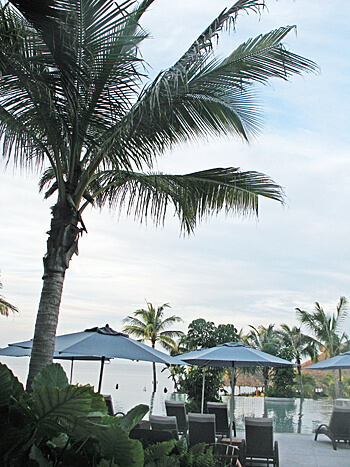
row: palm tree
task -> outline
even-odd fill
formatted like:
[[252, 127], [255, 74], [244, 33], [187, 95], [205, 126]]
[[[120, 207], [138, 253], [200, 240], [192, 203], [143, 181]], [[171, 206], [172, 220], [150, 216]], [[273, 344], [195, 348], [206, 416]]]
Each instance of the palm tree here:
[[152, 82], [147, 81], [147, 68], [139, 53], [141, 44], [149, 35], [139, 26], [142, 16], [155, 0], [126, 0], [119, 2], [112, 0], [45, 0], [39, 1], [13, 0], [0, 9], [0, 133], [3, 155], [12, 164], [37, 169], [41, 177], [39, 185], [46, 199], [55, 195], [44, 263], [43, 286], [37, 316], [27, 384], [29, 390], [34, 377], [41, 368], [52, 361], [61, 298], [65, 275], [74, 254], [78, 252], [78, 241], [86, 228], [82, 216], [87, 206], [123, 209], [140, 221], [150, 217], [157, 225], [163, 223], [169, 205], [174, 207], [184, 233], [191, 233], [199, 220], [223, 210], [227, 213], [257, 215], [259, 195], [282, 202], [285, 198], [282, 189], [267, 176], [254, 172], [241, 172], [235, 168], [219, 168], [183, 175], [172, 175], [152, 172], [158, 156], [177, 145], [190, 141], [223, 135], [235, 135], [247, 141], [261, 129], [261, 112], [253, 91], [253, 84], [263, 84], [275, 77], [287, 80], [293, 75], [317, 70], [314, 63], [285, 49], [282, 42], [293, 27], [283, 27], [243, 43], [225, 59], [218, 60], [213, 54], [213, 42], [226, 25], [234, 25], [239, 12], [259, 11], [261, 0], [240, 0], [218, 16], [173, 66], [159, 73]]
[[[323, 349], [328, 359], [339, 354], [342, 347], [342, 343], [348, 339], [347, 334], [341, 331], [341, 327], [345, 319], [348, 315], [347, 299], [342, 296], [337, 304], [336, 313], [328, 316], [318, 302], [315, 303], [315, 311], [311, 313], [296, 307], [297, 316], [300, 322], [304, 325], [313, 333], [319, 349]], [[334, 370], [335, 397], [338, 398], [340, 394], [340, 390], [336, 373], [336, 370]]]
[[[141, 341], [149, 340], [153, 349], [158, 341], [163, 348], [169, 351], [175, 351], [177, 347], [177, 343], [172, 339], [178, 337], [180, 338], [185, 334], [181, 331], [176, 331], [167, 329], [175, 323], [184, 321], [180, 317], [173, 315], [164, 319], [164, 308], [170, 308], [169, 304], [166, 303], [160, 306], [155, 309], [151, 302], [147, 302], [147, 309], [138, 309], [134, 314], [134, 316], [128, 316], [122, 321], [125, 323], [129, 323], [122, 329], [126, 332], [135, 335]], [[156, 366], [154, 361], [153, 364], [153, 392], [156, 392]]]
[[300, 396], [303, 400], [304, 396], [304, 390], [301, 371], [301, 361], [303, 357], [308, 356], [314, 360], [316, 355], [317, 342], [311, 337], [307, 335], [302, 333], [300, 327], [294, 326], [291, 328], [286, 324], [281, 324], [281, 330], [276, 331], [281, 337], [285, 346], [290, 348], [293, 354], [293, 358], [297, 364], [298, 378], [299, 385], [300, 391]]
[[[10, 313], [10, 312], [14, 313], [18, 312], [18, 309], [13, 305], [6, 301], [3, 296], [0, 295], [0, 315], [2, 315], [8, 317]], [[0, 280], [0, 289], [4, 288], [3, 287], [3, 286]]]
[[[252, 329], [242, 340], [243, 342], [248, 344], [252, 347], [258, 350], [274, 355], [276, 355], [281, 345], [281, 341], [280, 337], [277, 332], [274, 328], [274, 324], [271, 324], [266, 327], [261, 325], [257, 328], [251, 325], [248, 326]], [[266, 367], [262, 367], [262, 372], [264, 380], [264, 393], [266, 393], [270, 376], [270, 368]]]

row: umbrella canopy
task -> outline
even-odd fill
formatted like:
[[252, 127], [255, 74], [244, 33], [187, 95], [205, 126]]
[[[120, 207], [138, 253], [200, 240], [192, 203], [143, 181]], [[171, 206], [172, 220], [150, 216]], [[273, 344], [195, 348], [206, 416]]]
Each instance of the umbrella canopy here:
[[[232, 441], [233, 404], [234, 402], [234, 381], [233, 374], [234, 368], [241, 367], [251, 367], [255, 366], [266, 367], [272, 367], [293, 366], [296, 364], [255, 349], [241, 343], [235, 342], [228, 342], [215, 347], [198, 350], [181, 355], [181, 360], [192, 365], [218, 367], [231, 367], [231, 390], [230, 441]], [[202, 405], [201, 410], [203, 414], [204, 407], [204, 394], [205, 372], [204, 367], [203, 375], [202, 398]]]
[[180, 356], [184, 362], [200, 366], [225, 367], [243, 367], [262, 366], [268, 367], [289, 366], [293, 366], [296, 364], [283, 359], [258, 350], [238, 342], [228, 342], [212, 348], [207, 348], [187, 353]]
[[[8, 347], [0, 349], [0, 360], [2, 356], [3, 357], [31, 357], [31, 348], [18, 347], [12, 343]], [[98, 361], [102, 358], [92, 356], [73, 354], [60, 354], [55, 351], [53, 359], [69, 360], [71, 361], [70, 384], [72, 383], [73, 371], [73, 363], [75, 360], [94, 361]]]
[[[96, 327], [80, 332], [58, 336], [56, 338], [55, 351], [59, 356], [74, 355], [96, 357], [101, 360], [101, 366], [98, 392], [100, 392], [105, 359], [120, 358], [141, 361], [146, 361], [167, 364], [183, 364], [166, 354], [131, 338], [126, 334], [115, 331], [107, 325], [101, 328]], [[15, 343], [9, 345], [30, 349], [34, 340], [32, 340]]]
[[350, 367], [350, 351], [344, 353], [342, 353], [336, 356], [317, 363], [304, 368], [305, 369], [310, 370], [308, 369], [317, 370], [328, 370], [345, 369], [349, 369]]

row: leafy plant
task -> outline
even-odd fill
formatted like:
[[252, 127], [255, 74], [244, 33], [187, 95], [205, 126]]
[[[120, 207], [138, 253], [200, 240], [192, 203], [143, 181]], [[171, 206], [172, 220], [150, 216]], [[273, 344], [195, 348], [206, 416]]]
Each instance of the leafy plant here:
[[215, 464], [212, 448], [206, 449], [205, 443], [200, 443], [188, 448], [188, 446], [185, 438], [183, 438], [178, 441], [169, 441], [150, 446], [145, 449], [145, 467], [213, 467]]
[[[279, 368], [272, 369], [272, 385], [268, 387], [266, 392], [266, 396], [275, 397], [295, 398], [296, 392], [294, 388], [295, 380], [295, 371], [293, 367], [283, 367]], [[278, 356], [283, 359], [290, 360], [293, 358], [293, 354], [292, 349], [286, 348], [278, 352]]]
[[31, 394], [26, 393], [22, 385], [6, 365], [0, 364], [0, 460], [2, 466], [21, 467], [37, 465], [44, 467], [59, 466], [111, 466], [142, 466], [144, 458], [143, 448], [140, 442], [129, 438], [129, 432], [143, 417], [148, 412], [148, 407], [142, 404], [134, 408], [121, 419], [109, 416], [104, 398], [90, 386], [70, 385], [62, 367], [58, 364], [47, 365], [34, 379]]

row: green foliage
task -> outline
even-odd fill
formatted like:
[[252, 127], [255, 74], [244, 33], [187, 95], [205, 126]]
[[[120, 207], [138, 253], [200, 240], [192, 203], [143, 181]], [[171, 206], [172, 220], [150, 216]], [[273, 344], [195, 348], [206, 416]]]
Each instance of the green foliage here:
[[[273, 397], [278, 397], [293, 398], [296, 396], [296, 392], [294, 388], [295, 382], [295, 371], [293, 367], [283, 367], [279, 368], [274, 368], [272, 371], [272, 385], [268, 388], [266, 392], [266, 396]], [[288, 360], [291, 360], [293, 356], [292, 348], [286, 348], [278, 351], [278, 357]]]
[[307, 398], [316, 398], [315, 389], [318, 384], [315, 378], [311, 376], [304, 374], [302, 374], [302, 380], [304, 391], [304, 396]]
[[211, 448], [207, 449], [204, 443], [197, 444], [188, 449], [188, 448], [185, 438], [178, 441], [169, 441], [152, 445], [145, 449], [145, 467], [207, 467], [214, 467], [215, 463], [213, 454]]
[[0, 464], [5, 467], [22, 467], [38, 465], [43, 467], [60, 466], [65, 467], [82, 466], [86, 467], [95, 466], [143, 466], [144, 455], [141, 443], [128, 437], [129, 431], [141, 420], [148, 410], [146, 406], [137, 406], [121, 419], [109, 416], [104, 398], [90, 386], [68, 385], [65, 373], [59, 364], [48, 365], [37, 375], [30, 394], [26, 393], [22, 386], [5, 365], [0, 364]]
[[233, 324], [220, 324], [217, 328], [214, 323], [201, 318], [191, 322], [188, 327], [188, 333], [181, 342], [186, 346], [188, 350], [194, 350], [200, 348], [209, 348], [228, 342], [236, 342], [238, 339], [238, 335], [237, 330]]
[[152, 444], [145, 448], [145, 453], [144, 462], [145, 466], [149, 467], [165, 465], [178, 465], [178, 462], [175, 456], [169, 457], [170, 454], [174, 448], [175, 444], [176, 444], [176, 440], [169, 440], [169, 441], [153, 444]]
[[[233, 324], [220, 324], [217, 328], [213, 322], [201, 318], [193, 321], [189, 324], [187, 336], [180, 342], [190, 350], [194, 350], [202, 348], [210, 348], [228, 342], [237, 341], [238, 337], [237, 330]], [[199, 411], [201, 406], [202, 388], [203, 372], [203, 368], [192, 367], [187, 374], [183, 374], [178, 381], [178, 385], [182, 391], [188, 395], [189, 399], [189, 404], [192, 411]], [[221, 381], [224, 370], [219, 368], [206, 367], [205, 390], [204, 392], [206, 401], [214, 401], [219, 400], [218, 393], [219, 388], [223, 386]]]
[[34, 379], [32, 385], [32, 389], [36, 389], [43, 386], [62, 389], [68, 386], [68, 379], [61, 365], [56, 363], [44, 368]]
[[[194, 366], [189, 369], [189, 371], [181, 385], [182, 391], [187, 394], [190, 400], [189, 402], [190, 410], [195, 412], [199, 412], [201, 407], [203, 372], [203, 368]], [[206, 367], [204, 397], [205, 401], [215, 401], [219, 400], [218, 391], [223, 384], [221, 381], [222, 377], [222, 368], [218, 368]]]

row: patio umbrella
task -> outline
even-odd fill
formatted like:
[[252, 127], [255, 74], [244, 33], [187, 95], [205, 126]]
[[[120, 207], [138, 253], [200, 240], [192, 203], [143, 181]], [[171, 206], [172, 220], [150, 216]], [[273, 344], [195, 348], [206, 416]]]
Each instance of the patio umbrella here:
[[[58, 336], [56, 337], [55, 350], [57, 355], [64, 356], [77, 354], [78, 356], [97, 357], [101, 362], [98, 392], [100, 392], [101, 388], [104, 365], [105, 360], [115, 358], [120, 358], [132, 360], [154, 362], [166, 364], [184, 364], [177, 361], [172, 357], [164, 353], [131, 338], [126, 334], [113, 330], [108, 324], [101, 328], [96, 327], [80, 332]], [[33, 340], [15, 343], [9, 345], [25, 348], [31, 348]]]
[[342, 353], [336, 356], [317, 363], [306, 367], [303, 369], [322, 370], [349, 369], [350, 367], [350, 351], [347, 351], [349, 352]]
[[202, 399], [202, 405], [201, 410], [203, 414], [204, 406], [204, 393], [205, 371], [205, 366], [218, 367], [231, 367], [231, 390], [230, 421], [230, 442], [232, 442], [233, 402], [234, 404], [234, 380], [233, 376], [234, 368], [243, 367], [251, 367], [255, 366], [266, 367], [294, 366], [294, 363], [252, 348], [241, 343], [235, 342], [229, 342], [215, 347], [203, 349], [180, 355], [181, 360], [187, 363], [204, 367], [203, 376]]
[[[315, 370], [338, 370], [339, 374], [339, 380], [341, 386], [341, 369], [350, 369], [350, 351], [347, 351], [336, 356], [317, 363], [304, 368], [305, 369], [310, 370], [308, 369]], [[340, 389], [342, 389], [340, 385]]]
[[[16, 347], [18, 346], [11, 344], [8, 347], [0, 349], [0, 360], [2, 356], [3, 357], [31, 357], [31, 348]], [[53, 359], [69, 360], [71, 361], [70, 384], [72, 384], [73, 370], [73, 364], [75, 360], [93, 361], [97, 361], [101, 360], [100, 357], [89, 356], [74, 354], [60, 354], [55, 351]]]

